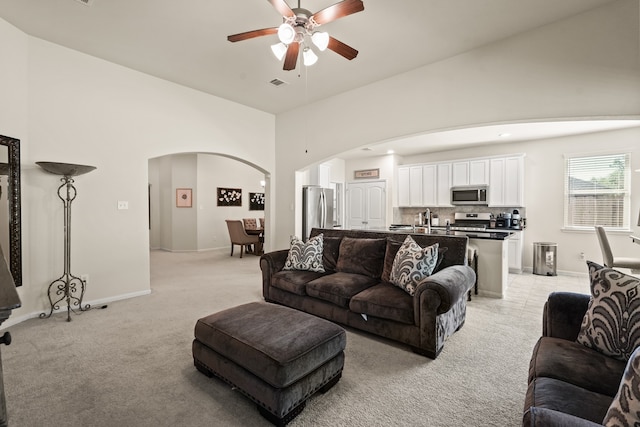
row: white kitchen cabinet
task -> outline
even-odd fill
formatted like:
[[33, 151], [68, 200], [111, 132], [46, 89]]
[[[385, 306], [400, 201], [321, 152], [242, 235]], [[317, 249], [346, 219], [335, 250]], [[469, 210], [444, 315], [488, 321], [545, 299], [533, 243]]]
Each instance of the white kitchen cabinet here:
[[508, 240], [508, 262], [509, 272], [514, 273], [522, 273], [523, 239], [524, 241], [523, 231], [517, 231], [512, 234]]
[[410, 207], [410, 167], [398, 167], [398, 183], [397, 187], [398, 201], [398, 207]]
[[437, 201], [436, 205], [441, 207], [444, 206], [452, 206], [450, 199], [451, 195], [450, 193], [452, 178], [452, 163], [440, 163], [436, 165], [437, 167], [437, 184], [436, 191]]
[[414, 166], [398, 167], [398, 207], [419, 207], [423, 206], [423, 177], [422, 175], [423, 169], [421, 165]]
[[490, 160], [489, 187], [489, 206], [504, 207], [522, 207], [524, 203], [524, 156], [515, 156], [513, 157], [495, 158]]
[[437, 167], [436, 163], [422, 166], [422, 199], [424, 207], [438, 206], [437, 191], [437, 186], [438, 180]]
[[451, 185], [455, 187], [456, 186], [462, 186], [469, 185], [469, 161], [462, 161], [460, 162], [452, 162], [452, 180]]
[[473, 159], [475, 160], [452, 162], [452, 186], [479, 185], [487, 185], [489, 182], [489, 173], [490, 163], [488, 159]]

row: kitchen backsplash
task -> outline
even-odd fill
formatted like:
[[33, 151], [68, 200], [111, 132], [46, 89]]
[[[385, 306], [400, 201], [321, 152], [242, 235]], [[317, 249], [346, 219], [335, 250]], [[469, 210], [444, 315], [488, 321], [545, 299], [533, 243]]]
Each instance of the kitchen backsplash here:
[[[492, 213], [496, 218], [501, 213], [505, 212], [512, 213], [514, 209], [518, 210], [522, 218], [526, 218], [526, 208], [495, 208], [484, 206], [457, 206], [455, 207], [440, 207], [430, 208], [432, 217], [438, 216], [439, 226], [444, 226], [448, 219], [450, 223], [454, 223], [454, 215], [456, 212], [467, 213]], [[413, 225], [417, 218], [417, 214], [426, 212], [427, 207], [415, 208], [411, 208], [401, 207], [403, 208], [393, 207], [393, 224], [404, 224]]]

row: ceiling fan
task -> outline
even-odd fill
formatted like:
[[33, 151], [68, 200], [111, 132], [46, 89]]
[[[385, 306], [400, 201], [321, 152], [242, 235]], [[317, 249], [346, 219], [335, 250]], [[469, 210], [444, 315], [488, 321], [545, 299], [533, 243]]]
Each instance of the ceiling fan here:
[[317, 57], [311, 49], [308, 39], [321, 51], [329, 49], [349, 60], [355, 59], [359, 51], [330, 36], [325, 32], [315, 31], [317, 27], [341, 18], [364, 10], [363, 0], [345, 0], [332, 5], [313, 14], [309, 11], [300, 7], [300, 0], [297, 8], [290, 8], [285, 0], [267, 0], [283, 16], [283, 22], [280, 26], [250, 31], [232, 35], [227, 37], [230, 42], [236, 42], [258, 37], [275, 34], [279, 37], [280, 43], [270, 46], [278, 59], [285, 58], [283, 70], [295, 70], [301, 44], [302, 46], [304, 65], [311, 65], [317, 61]]

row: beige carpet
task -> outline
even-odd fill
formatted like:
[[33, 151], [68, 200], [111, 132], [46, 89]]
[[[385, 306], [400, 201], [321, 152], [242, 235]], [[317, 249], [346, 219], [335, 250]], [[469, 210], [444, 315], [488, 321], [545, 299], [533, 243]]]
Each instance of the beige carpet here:
[[[95, 309], [74, 317], [69, 324], [62, 313], [46, 320], [32, 319], [9, 328], [14, 343], [2, 347], [9, 426], [269, 426], [250, 401], [218, 380], [207, 378], [192, 367], [191, 344], [195, 322], [200, 317], [238, 304], [261, 299], [261, 279], [257, 256], [232, 257], [225, 250], [202, 253], [172, 253], [155, 251], [151, 253], [152, 295], [112, 303], [104, 310]], [[326, 394], [315, 396], [290, 426], [518, 426], [520, 422], [531, 350], [540, 333], [542, 305], [547, 294], [555, 289], [588, 292], [587, 278], [511, 275], [508, 296], [503, 300], [476, 297], [470, 302], [465, 326], [448, 341], [438, 359], [434, 361], [412, 353], [405, 347], [348, 329], [345, 368], [341, 381]], [[91, 300], [90, 287], [85, 298]]]

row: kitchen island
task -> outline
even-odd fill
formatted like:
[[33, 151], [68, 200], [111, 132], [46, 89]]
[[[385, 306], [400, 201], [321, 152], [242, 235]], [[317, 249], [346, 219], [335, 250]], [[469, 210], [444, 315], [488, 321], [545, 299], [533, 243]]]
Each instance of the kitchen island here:
[[[469, 239], [469, 245], [475, 247], [478, 258], [477, 272], [478, 282], [478, 295], [496, 298], [503, 298], [507, 289], [509, 268], [508, 263], [508, 240], [514, 232], [507, 229], [487, 229], [487, 231], [446, 231], [446, 227], [432, 227], [429, 234], [442, 235], [467, 236]], [[425, 234], [427, 228], [421, 227], [415, 227], [415, 234]], [[394, 230], [389, 232], [410, 233], [414, 230], [412, 226], [410, 230], [402, 229]]]

